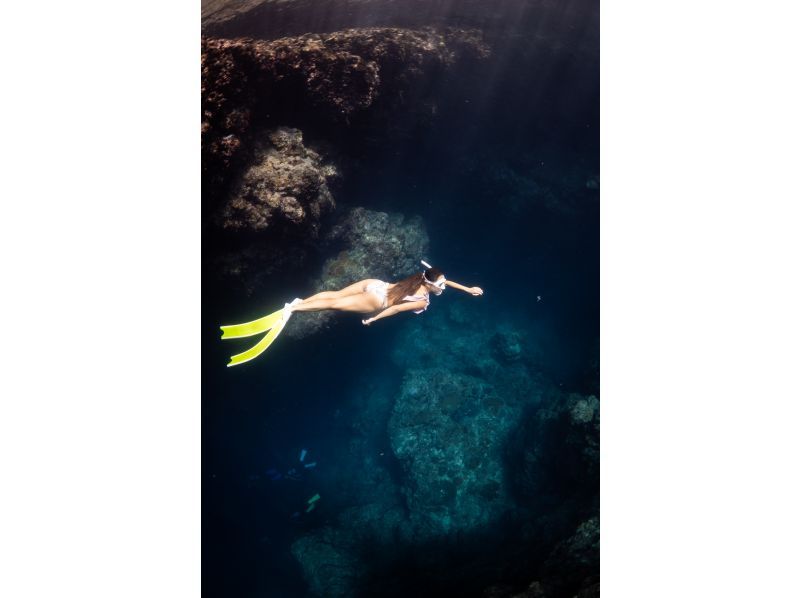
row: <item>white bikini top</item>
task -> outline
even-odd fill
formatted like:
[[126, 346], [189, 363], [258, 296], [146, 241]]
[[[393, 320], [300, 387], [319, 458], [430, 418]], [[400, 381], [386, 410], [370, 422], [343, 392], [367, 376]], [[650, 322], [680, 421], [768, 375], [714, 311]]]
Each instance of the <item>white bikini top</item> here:
[[430, 302], [428, 292], [423, 295], [419, 295], [407, 296], [403, 298], [403, 301], [420, 301], [425, 300], [426, 304], [424, 308], [418, 310], [414, 310], [412, 313], [419, 314], [426, 310]]

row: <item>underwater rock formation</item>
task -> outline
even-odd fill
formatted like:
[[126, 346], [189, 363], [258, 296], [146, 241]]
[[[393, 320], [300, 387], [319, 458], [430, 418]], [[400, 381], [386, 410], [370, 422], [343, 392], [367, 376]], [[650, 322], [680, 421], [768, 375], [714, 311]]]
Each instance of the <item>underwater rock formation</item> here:
[[[382, 131], [385, 137], [416, 122], [415, 110], [432, 115], [419, 91], [427, 88], [426, 81], [439, 79], [443, 71], [486, 55], [488, 51], [476, 31], [452, 30], [373, 28], [304, 35], [268, 41], [247, 39], [202, 39], [202, 155], [204, 211], [216, 228], [206, 231], [209, 245], [215, 247], [214, 273], [225, 289], [252, 294], [264, 287], [272, 274], [304, 270], [323, 248], [338, 244], [346, 253], [328, 262], [314, 290], [330, 289], [366, 277], [400, 277], [408, 273], [393, 255], [403, 251], [391, 230], [383, 242], [351, 242], [360, 233], [354, 224], [340, 234], [334, 231], [318, 243], [317, 235], [324, 236], [324, 216], [333, 210], [335, 203], [331, 182], [338, 177], [338, 163], [347, 161], [342, 146], [352, 142], [360, 148], [368, 139], [353, 132], [361, 125], [361, 131]], [[318, 329], [329, 316], [311, 316], [287, 329], [287, 335], [305, 335], [304, 328]], [[345, 265], [365, 251], [378, 257], [361, 270]], [[427, 249], [426, 241], [416, 250], [408, 249], [408, 265]], [[313, 148], [302, 137], [306, 128], [317, 131]], [[385, 143], [369, 132], [369, 142], [384, 148]], [[392, 118], [402, 108], [404, 119]]]
[[[429, 241], [422, 219], [415, 217], [408, 218], [400, 214], [391, 214], [358, 208], [353, 208], [344, 214], [324, 236], [322, 240], [326, 247], [341, 249], [323, 263], [321, 276], [311, 285], [314, 293], [326, 290], [337, 290], [362, 279], [377, 278], [384, 280], [396, 280], [409, 275], [418, 270], [419, 259], [427, 253]], [[341, 315], [328, 311], [302, 313], [291, 319], [286, 329], [285, 335], [300, 338], [316, 332]]]
[[494, 386], [484, 380], [464, 374], [453, 373], [439, 367], [407, 371], [388, 427], [393, 452], [403, 465], [405, 483], [402, 489], [417, 538], [434, 537], [458, 531], [465, 532], [491, 523], [511, 507], [502, 468], [502, 444], [518, 419], [527, 396], [499, 395]]
[[[537, 372], [536, 364], [521, 355], [527, 351], [535, 354], [533, 341], [505, 324], [481, 316], [486, 308], [464, 296], [452, 299], [457, 302], [410, 320], [393, 345], [393, 360], [405, 370], [402, 379], [391, 382], [383, 375], [373, 384], [381, 390], [365, 392], [352, 400], [350, 457], [337, 474], [337, 491], [351, 506], [343, 510], [336, 522], [302, 536], [291, 548], [316, 596], [372, 595], [384, 572], [397, 575], [397, 563], [410, 563], [421, 572], [456, 566], [443, 546], [474, 535], [491, 541], [499, 523], [537, 503], [520, 494], [513, 469], [525, 466], [525, 450], [535, 450], [538, 439], [518, 431], [526, 413], [537, 413], [538, 431], [547, 437], [558, 433], [547, 430], [553, 410], [560, 415], [565, 408], [579, 426], [591, 425], [596, 415], [596, 398], [576, 397], [555, 409], [545, 405], [563, 394]], [[454, 319], [472, 323], [463, 342], [451, 334]], [[545, 549], [575, 530], [566, 525], [559, 535], [548, 536]], [[461, 548], [474, 556], [472, 544], [466, 543]], [[363, 554], [370, 554], [368, 569], [364, 564]], [[403, 595], [402, 585], [389, 595]], [[380, 554], [383, 562], [375, 564], [374, 553]], [[494, 343], [500, 343], [504, 350], [491, 350]], [[510, 438], [521, 442], [508, 446]], [[391, 455], [376, 457], [383, 450]], [[537, 519], [537, 530], [545, 525]]]
[[426, 26], [446, 27], [454, 24], [504, 32], [510, 24], [546, 22], [548, 26], [536, 28], [536, 41], [553, 50], [582, 50], [581, 59], [593, 59], [597, 34], [595, 30], [575, 27], [582, 22], [576, 16], [588, 6], [596, 11], [596, 3], [574, 4], [553, 3], [540, 0], [496, 0], [489, 4], [482, 0], [451, 0], [447, 2], [435, 2], [426, 0], [202, 0], [201, 25], [204, 34], [221, 37], [249, 36], [267, 39], [309, 32], [325, 32], [348, 28], [383, 26], [415, 28]]
[[370, 546], [390, 546], [401, 536], [405, 523], [403, 510], [397, 505], [375, 502], [346, 509], [337, 516], [335, 525], [323, 527], [296, 540], [291, 547], [291, 553], [301, 564], [312, 595], [328, 598], [342, 598], [358, 595], [358, 590], [369, 572], [363, 557]]
[[504, 586], [494, 586], [486, 589], [483, 595], [487, 598], [553, 598], [565, 596], [577, 598], [600, 598], [599, 571], [599, 542], [600, 536], [599, 517], [594, 516], [580, 523], [571, 535], [558, 543], [546, 559], [541, 569], [541, 578], [530, 583], [526, 589], [520, 592]]
[[254, 159], [235, 184], [230, 197], [219, 212], [218, 221], [222, 228], [255, 232], [265, 231], [276, 220], [282, 226], [306, 237], [317, 238], [321, 217], [335, 208], [335, 202], [326, 182], [338, 173], [333, 165], [323, 163], [322, 157], [315, 151], [304, 146], [300, 130], [282, 127], [266, 133], [269, 143], [261, 144], [255, 151]]
[[500, 362], [508, 364], [518, 361], [523, 357], [523, 335], [516, 331], [498, 331], [492, 338], [492, 346], [496, 357]]
[[[452, 371], [457, 371], [491, 380], [503, 386], [503, 391], [518, 392], [517, 386], [530, 379], [531, 373], [541, 371], [546, 361], [540, 338], [536, 338], [519, 328], [511, 319], [499, 318], [485, 302], [478, 302], [453, 290], [446, 290], [447, 298], [433, 298], [434, 307], [422, 317], [411, 319], [401, 332], [399, 340], [392, 352], [392, 362], [405, 369], [422, 368], [434, 363], [439, 367]], [[458, 335], [453, 335], [454, 328], [458, 330]]]
[[264, 285], [272, 274], [301, 267], [308, 256], [315, 253], [323, 218], [334, 210], [336, 205], [329, 185], [338, 177], [336, 167], [318, 151], [306, 145], [300, 130], [280, 127], [259, 134], [253, 162], [235, 179], [231, 194], [219, 203], [211, 220], [214, 228], [207, 231], [215, 248], [213, 260], [215, 276], [227, 287], [249, 295]]
[[352, 595], [357, 584], [360, 570], [364, 567], [360, 562], [357, 542], [339, 531], [337, 528], [327, 526], [311, 534], [303, 536], [292, 544], [291, 553], [303, 565], [305, 576], [312, 595], [338, 598]]
[[[576, 12], [597, 12], [597, 1], [478, 0], [203, 0], [202, 102], [204, 249], [230, 284], [207, 283], [224, 318], [244, 305], [266, 312], [293, 298], [374, 277], [394, 281], [420, 270], [419, 258], [431, 259], [427, 229], [437, 235], [437, 246], [463, 246], [471, 237], [456, 238], [456, 232], [480, 229], [481, 249], [491, 257], [513, 254], [516, 260], [498, 260], [494, 279], [534, 292], [527, 277], [542, 274], [517, 255], [527, 235], [508, 230], [590, 212], [598, 201], [598, 168], [584, 148], [595, 126], [596, 20]], [[562, 389], [547, 376], [556, 376], [560, 329], [547, 330], [547, 311], [561, 299], [541, 281], [544, 304], [511, 315], [510, 295], [476, 272], [488, 266], [446, 257], [468, 272], [446, 272], [461, 282], [486, 284], [487, 296], [479, 300], [449, 289], [424, 314], [395, 317], [357, 348], [392, 358], [380, 372], [342, 371], [334, 353], [346, 338], [331, 336], [331, 359], [316, 373], [324, 399], [336, 404], [329, 454], [314, 472], [323, 503], [308, 516], [292, 520], [291, 554], [300, 566], [312, 596], [477, 596], [542, 598], [589, 597], [596, 588], [599, 391], [597, 366], [586, 368], [586, 383]], [[365, 332], [356, 314], [296, 313], [282, 336], [305, 337], [341, 322], [336, 332]], [[297, 395], [298, 420], [307, 420], [307, 396]], [[553, 157], [545, 154], [548, 130], [557, 141]], [[327, 335], [306, 345], [328, 350]], [[259, 522], [265, 508], [260, 501], [252, 506]], [[537, 244], [530, 259], [546, 261]], [[242, 421], [256, 420], [246, 408]], [[255, 561], [261, 577], [265, 562]], [[254, 297], [243, 303], [242, 290]], [[513, 265], [513, 277], [501, 277]]]
[[555, 595], [574, 592], [581, 598], [587, 598], [599, 596], [599, 552], [600, 530], [599, 517], [594, 516], [579, 524], [573, 535], [559, 543], [545, 562], [542, 571], [542, 582], [548, 590], [550, 595]]
[[[345, 506], [335, 520], [298, 538], [292, 548], [314, 596], [406, 595], [413, 590], [398, 579], [405, 567], [413, 567], [416, 576], [431, 580], [430, 595], [444, 595], [463, 577], [468, 588], [485, 587], [485, 595], [507, 598], [555, 598], [574, 595], [597, 596], [599, 523], [597, 516], [599, 440], [599, 402], [596, 397], [564, 392], [539, 373], [541, 355], [534, 340], [501, 319], [486, 317], [492, 310], [466, 296], [456, 296], [452, 304], [411, 319], [395, 339], [392, 356], [403, 371], [401, 380], [377, 373], [373, 383], [367, 374], [345, 418], [351, 435], [347, 456], [335, 474], [337, 491]], [[513, 557], [486, 550], [494, 541]], [[454, 323], [461, 322], [464, 339], [451, 335]], [[387, 576], [393, 581], [391, 592], [381, 585]], [[359, 210], [351, 224], [369, 215]], [[443, 579], [436, 579], [439, 571], [449, 571]], [[491, 583], [505, 577], [507, 583]]]
[[333, 522], [299, 537], [291, 546], [291, 553], [301, 565], [312, 595], [330, 598], [341, 598], [359, 595], [358, 591], [369, 571], [363, 561], [364, 555], [374, 546], [381, 546], [381, 552], [393, 557], [392, 545], [407, 542], [406, 519], [402, 504], [402, 497], [386, 465], [391, 450], [384, 446], [386, 424], [391, 412], [391, 385], [386, 378], [366, 379], [358, 386], [347, 412], [341, 415], [339, 422], [347, 429], [342, 433], [349, 438], [345, 453], [329, 465], [330, 480], [335, 480], [335, 493], [339, 502], [346, 505]]
[[422, 218], [416, 217], [407, 217], [401, 214], [378, 212], [360, 208], [352, 208], [334, 225], [326, 236], [326, 241], [346, 247], [345, 251], [324, 265], [321, 284], [336, 287], [361, 278], [379, 278], [388, 280], [407, 276], [419, 270], [419, 259], [428, 252], [429, 240]]
[[[521, 457], [521, 466], [516, 468], [514, 483], [520, 497], [530, 502], [531, 506], [542, 506], [550, 509], [556, 503], [561, 506], [577, 497], [585, 502], [586, 497], [596, 497], [599, 489], [599, 400], [594, 396], [558, 392], [553, 394], [523, 421], [510, 444], [509, 452], [517, 459]], [[587, 505], [591, 509], [591, 500]]]
[[370, 109], [390, 113], [408, 102], [404, 99], [416, 97], [410, 90], [425, 77], [435, 77], [458, 61], [483, 57], [489, 52], [476, 31], [452, 30], [440, 32], [431, 29], [411, 30], [392, 28], [367, 28], [297, 36], [268, 41], [245, 39], [221, 39], [203, 38], [202, 43], [202, 133], [204, 193], [215, 195], [225, 185], [233, 169], [247, 163], [252, 132], [258, 128], [285, 125], [302, 126], [308, 118], [315, 122], [346, 124], [360, 112]]

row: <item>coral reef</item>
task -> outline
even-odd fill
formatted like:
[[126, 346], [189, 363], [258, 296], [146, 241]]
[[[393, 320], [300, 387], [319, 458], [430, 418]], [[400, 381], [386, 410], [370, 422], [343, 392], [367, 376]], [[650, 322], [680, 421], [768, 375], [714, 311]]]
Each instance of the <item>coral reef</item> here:
[[489, 52], [476, 31], [452, 30], [440, 32], [430, 29], [364, 28], [321, 34], [309, 34], [269, 41], [246, 39], [225, 39], [203, 38], [202, 43], [202, 132], [204, 193], [216, 196], [227, 182], [233, 170], [248, 162], [252, 133], [259, 128], [291, 124], [298, 126], [308, 119], [318, 122], [349, 122], [356, 114], [369, 108], [390, 113], [406, 103], [406, 98], [417, 98], [410, 90], [425, 77], [434, 77], [459, 61], [480, 58]]
[[337, 178], [337, 170], [319, 151], [306, 145], [299, 129], [281, 127], [259, 134], [253, 161], [235, 180], [230, 194], [218, 204], [211, 220], [215, 228], [206, 231], [215, 249], [213, 260], [215, 276], [228, 287], [238, 289], [249, 295], [262, 287], [272, 274], [302, 266], [308, 256], [315, 253], [324, 217], [334, 211], [335, 205], [330, 185]]
[[[548, 508], [562, 507], [577, 496], [584, 502], [585, 497], [597, 496], [599, 480], [599, 400], [594, 396], [558, 392], [554, 394], [522, 422], [509, 446], [509, 458], [521, 459], [521, 466], [515, 469], [514, 483], [520, 497], [536, 508]], [[588, 505], [591, 510], [592, 504], [591, 500]]]
[[[596, 34], [592, 17], [574, 18], [576, 11], [596, 12], [596, 6], [522, 0], [431, 2], [415, 0], [204, 0], [202, 54], [202, 159], [205, 263], [230, 284], [209, 286], [226, 310], [243, 291], [271, 303], [282, 292], [305, 294], [341, 288], [363, 278], [399, 279], [417, 271], [430, 246], [424, 222], [413, 212], [439, 217], [438, 222], [472, 221], [507, 230], [542, 216], [541, 222], [588, 213], [597, 206], [599, 183], [596, 164], [559, 149], [559, 162], [542, 152], [538, 132], [550, 127], [564, 146], [584, 148], [596, 106]], [[381, 350], [392, 356], [382, 372], [365, 372], [356, 389], [336, 386], [335, 400], [345, 402], [332, 425], [344, 426], [326, 466], [316, 470], [324, 505], [299, 522], [290, 550], [314, 596], [478, 595], [512, 598], [590, 597], [599, 594], [598, 557], [599, 358], [585, 372], [586, 383], [564, 390], [547, 375], [555, 370], [550, 341], [531, 313], [510, 315], [503, 305], [449, 291], [426, 312], [382, 329]], [[320, 311], [295, 315], [282, 335], [302, 339], [340, 321], [360, 328], [356, 317]], [[400, 171], [410, 184], [392, 196]]]
[[559, 543], [544, 563], [542, 571], [542, 581], [552, 596], [575, 591], [580, 598], [588, 598], [599, 595], [599, 550], [600, 530], [599, 517], [594, 516], [579, 524], [573, 535]]
[[380, 25], [385, 26], [415, 28], [434, 25], [440, 27], [455, 25], [480, 28], [501, 35], [508, 32], [509, 23], [530, 27], [532, 23], [547, 23], [547, 27], [536, 27], [537, 36], [530, 36], [529, 43], [536, 43], [541, 55], [546, 48], [550, 53], [570, 51], [578, 53], [583, 61], [596, 60], [597, 31], [575, 26], [580, 23], [575, 14], [587, 8], [597, 10], [596, 4], [574, 5], [553, 4], [539, 0], [496, 0], [489, 6], [480, 0], [451, 0], [447, 2], [433, 2], [425, 0], [202, 0], [202, 29], [204, 34], [222, 37], [249, 36], [267, 39], [307, 32], [323, 32]]
[[[345, 213], [324, 235], [322, 241], [327, 248], [340, 250], [324, 262], [320, 276], [312, 284], [313, 292], [339, 289], [359, 280], [370, 278], [379, 278], [385, 280], [396, 280], [412, 273], [418, 269], [419, 259], [427, 253], [429, 240], [421, 219], [417, 217], [407, 218], [400, 214], [392, 214], [367, 210], [363, 208], [353, 208]], [[326, 312], [304, 312], [291, 319], [284, 334], [298, 338], [307, 336], [327, 326], [341, 314]]]
[[[562, 392], [539, 373], [535, 341], [506, 323], [494, 321], [484, 315], [487, 308], [465, 296], [453, 298], [454, 304], [410, 320], [396, 338], [391, 355], [404, 374], [399, 380], [383, 373], [352, 400], [352, 412], [343, 417], [353, 433], [346, 462], [336, 473], [337, 491], [347, 505], [334, 522], [300, 537], [292, 548], [315, 595], [337, 596], [382, 594], [394, 596], [410, 591], [395, 579], [406, 566], [431, 579], [430, 592], [455, 592], [459, 577], [486, 589], [486, 595], [549, 598], [573, 591], [589, 592], [596, 582], [597, 528], [596, 513], [599, 403], [595, 397]], [[487, 582], [503, 567], [501, 558], [485, 551], [493, 542], [515, 547], [520, 565], [506, 574], [529, 585], [494, 586]], [[463, 339], [452, 337], [453, 321], [470, 322]], [[380, 582], [388, 575], [396, 585], [390, 593]], [[448, 570], [447, 579], [432, 581], [440, 570]]]
[[[426, 249], [427, 239], [416, 249], [407, 246], [418, 241], [392, 233], [397, 228], [410, 229], [394, 220], [373, 225], [385, 235], [381, 244], [375, 238], [356, 243], [360, 225], [371, 226], [369, 217], [325, 233], [325, 216], [335, 208], [333, 181], [338, 178], [338, 163], [348, 161], [343, 149], [346, 144], [387, 146], [383, 138], [418, 121], [413, 114], [433, 115], [424, 93], [427, 81], [440, 79], [443, 72], [486, 56], [488, 51], [477, 32], [454, 29], [438, 31], [431, 29], [365, 28], [268, 40], [203, 38], [202, 43], [202, 140], [203, 206], [210, 226], [205, 237], [214, 248], [212, 274], [228, 289], [252, 295], [264, 287], [272, 275], [304, 268], [325, 249], [338, 246], [345, 253], [327, 262], [314, 290], [334, 289], [364, 277], [404, 277], [410, 264]], [[317, 315], [287, 329], [287, 335], [302, 336], [321, 327], [330, 316]], [[303, 139], [307, 128], [317, 132], [313, 145]], [[364, 254], [372, 256], [361, 268], [351, 265]], [[397, 255], [412, 256], [398, 262]], [[402, 109], [403, 119], [393, 117]], [[377, 140], [374, 131], [383, 132]], [[336, 139], [335, 146], [325, 139]]]
[[335, 494], [339, 502], [344, 506], [335, 521], [298, 538], [291, 547], [292, 554], [302, 566], [312, 595], [336, 598], [358, 595], [358, 591], [369, 572], [361, 560], [372, 546], [389, 547], [384, 551], [391, 556], [395, 554], [391, 547], [409, 535], [400, 492], [387, 465], [391, 452], [384, 439], [386, 424], [390, 416], [392, 404], [386, 398], [391, 395], [392, 388], [385, 377], [377, 377], [357, 385], [348, 412], [339, 415], [337, 423], [344, 424], [349, 440], [345, 453], [331, 463], [330, 479], [335, 481]]
[[564, 596], [570, 596], [576, 598], [599, 598], [599, 537], [600, 533], [598, 517], [591, 517], [578, 525], [573, 534], [558, 543], [546, 559], [541, 569], [541, 579], [531, 582], [526, 589], [520, 592], [506, 586], [493, 586], [484, 591], [485, 598], [550, 598]]
[[502, 443], [517, 421], [527, 396], [498, 395], [494, 386], [479, 378], [438, 368], [407, 371], [388, 427], [393, 452], [402, 464], [406, 482], [402, 489], [416, 535], [420, 539], [461, 531], [470, 531], [497, 519], [511, 507], [502, 468]]
[[[400, 333], [400, 339], [392, 351], [392, 359], [395, 364], [405, 369], [426, 367], [433, 363], [449, 371], [457, 371], [491, 380], [502, 387], [503, 392], [512, 392], [530, 378], [530, 372], [539, 372], [545, 363], [545, 355], [540, 339], [519, 328], [511, 317], [501, 318], [484, 302], [477, 302], [453, 290], [447, 289], [447, 298], [434, 298], [435, 308], [423, 318], [415, 318], [406, 325]], [[455, 336], [453, 330], [459, 330]]]
[[218, 222], [223, 228], [256, 232], [264, 231], [276, 220], [294, 233], [317, 238], [321, 217], [335, 208], [335, 202], [326, 182], [338, 173], [332, 165], [324, 164], [321, 156], [313, 150], [304, 146], [301, 132], [296, 129], [282, 127], [266, 133], [270, 144], [260, 144], [254, 153], [254, 159], [235, 184], [229, 199], [223, 206], [218, 216]]
[[325, 264], [319, 285], [338, 288], [361, 278], [379, 278], [389, 280], [407, 276], [419, 269], [419, 259], [428, 252], [429, 239], [421, 218], [373, 211], [362, 208], [354, 208], [347, 212], [331, 229], [325, 239], [331, 243], [346, 247], [344, 251]]

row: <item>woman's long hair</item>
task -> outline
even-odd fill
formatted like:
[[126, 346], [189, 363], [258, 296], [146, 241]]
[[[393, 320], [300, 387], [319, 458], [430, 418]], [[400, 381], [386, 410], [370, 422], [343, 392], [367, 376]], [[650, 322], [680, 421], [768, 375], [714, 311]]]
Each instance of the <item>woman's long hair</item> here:
[[433, 267], [428, 269], [423, 272], [416, 273], [399, 281], [388, 291], [387, 298], [387, 306], [392, 306], [402, 302], [403, 298], [407, 296], [414, 295], [419, 287], [425, 284], [424, 277], [429, 281], [434, 282], [444, 273], [437, 268]]

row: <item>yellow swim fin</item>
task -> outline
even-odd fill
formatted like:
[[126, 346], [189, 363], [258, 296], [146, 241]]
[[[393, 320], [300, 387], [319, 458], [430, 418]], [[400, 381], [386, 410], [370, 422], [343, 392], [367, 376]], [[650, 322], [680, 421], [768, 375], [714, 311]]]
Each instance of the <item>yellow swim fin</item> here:
[[284, 328], [285, 322], [283, 319], [279, 319], [273, 326], [266, 336], [254, 346], [248, 350], [239, 354], [232, 356], [227, 367], [231, 367], [237, 365], [247, 362], [257, 357], [267, 349], [277, 337]]
[[222, 326], [220, 327], [223, 333], [221, 338], [225, 339], [249, 337], [266, 331], [272, 328], [282, 318], [283, 308], [275, 312], [253, 321], [241, 324]]

